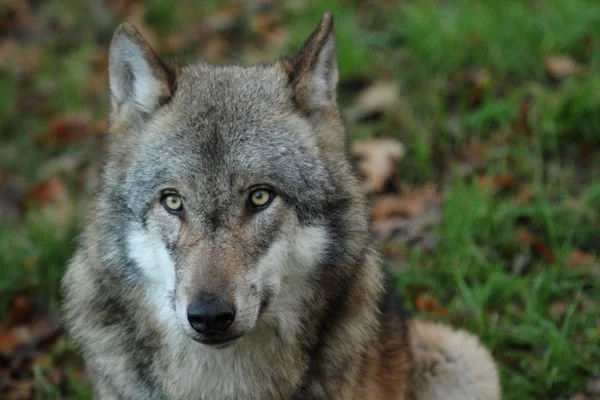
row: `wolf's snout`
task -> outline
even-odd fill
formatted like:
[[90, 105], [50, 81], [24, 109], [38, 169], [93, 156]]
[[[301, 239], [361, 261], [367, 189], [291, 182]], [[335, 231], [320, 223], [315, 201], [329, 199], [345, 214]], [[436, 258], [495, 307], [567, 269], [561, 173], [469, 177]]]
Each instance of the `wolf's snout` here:
[[187, 310], [187, 317], [190, 324], [195, 331], [202, 334], [219, 333], [225, 332], [233, 322], [235, 317], [235, 310], [233, 306], [222, 297], [214, 295], [201, 295], [196, 298], [189, 306]]

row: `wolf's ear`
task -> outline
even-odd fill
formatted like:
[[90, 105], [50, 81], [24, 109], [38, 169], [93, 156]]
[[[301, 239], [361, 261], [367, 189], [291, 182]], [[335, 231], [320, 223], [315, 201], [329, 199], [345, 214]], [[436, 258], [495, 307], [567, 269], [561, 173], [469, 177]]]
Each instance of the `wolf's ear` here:
[[134, 119], [147, 116], [169, 100], [175, 92], [177, 68], [160, 60], [139, 32], [132, 24], [125, 22], [116, 29], [111, 42], [109, 54], [109, 79], [113, 111], [119, 118]]
[[307, 112], [325, 107], [336, 105], [336, 94], [338, 78], [336, 47], [333, 29], [333, 16], [329, 13], [325, 13], [320, 24], [295, 55], [281, 61], [287, 71], [294, 90], [296, 103], [302, 109]]

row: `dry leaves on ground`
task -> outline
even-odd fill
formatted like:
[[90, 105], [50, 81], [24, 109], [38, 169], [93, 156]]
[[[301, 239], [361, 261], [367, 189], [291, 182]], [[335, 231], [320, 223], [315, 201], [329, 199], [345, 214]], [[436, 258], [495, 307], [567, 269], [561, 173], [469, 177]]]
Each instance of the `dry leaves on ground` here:
[[381, 244], [388, 241], [393, 247], [385, 247], [381, 250], [395, 258], [402, 258], [402, 253], [399, 248], [409, 246], [418, 247], [427, 252], [433, 252], [437, 244], [437, 239], [431, 229], [442, 220], [442, 202], [441, 197], [435, 185], [429, 184], [419, 188], [414, 188], [397, 193], [393, 191], [388, 183], [393, 180], [397, 181], [398, 164], [405, 152], [404, 146], [398, 141], [391, 139], [372, 139], [356, 143], [352, 147], [353, 154], [358, 157], [358, 171], [362, 178], [362, 184], [367, 191], [374, 195], [371, 206], [372, 231], [376, 240]]
[[536, 256], [542, 259], [549, 264], [553, 264], [556, 260], [554, 253], [550, 250], [546, 244], [545, 244], [533, 234], [522, 227], [517, 233], [517, 236], [520, 243], [525, 246]]
[[78, 113], [55, 117], [50, 121], [47, 129], [41, 132], [37, 139], [38, 144], [44, 146], [50, 146], [63, 145], [84, 139], [88, 135], [94, 133], [94, 128], [91, 116], [89, 112]]
[[55, 228], [60, 229], [57, 233], [62, 234], [69, 226], [72, 221], [74, 210], [74, 199], [72, 198], [64, 181], [56, 177], [50, 179], [39, 184], [31, 189], [27, 194], [24, 202], [27, 207], [35, 206], [39, 209], [46, 220], [51, 222]]
[[375, 115], [383, 113], [398, 103], [400, 99], [398, 84], [394, 81], [381, 81], [375, 83], [361, 91], [357, 96], [354, 105], [347, 110], [346, 115], [350, 122], [354, 122], [371, 117]]
[[67, 375], [57, 366], [50, 369], [49, 350], [61, 340], [60, 321], [57, 315], [47, 313], [46, 308], [40, 303], [22, 294], [14, 297], [8, 313], [0, 325], [0, 394], [7, 399], [29, 399], [39, 397], [40, 393], [36, 389], [37, 385], [36, 380], [40, 374], [54, 385], [61, 386]]
[[577, 65], [575, 61], [570, 57], [565, 55], [555, 55], [547, 57], [544, 61], [544, 66], [547, 74], [551, 77], [557, 79], [564, 79], [569, 77], [575, 73], [577, 69]]
[[385, 194], [374, 199], [371, 210], [372, 228], [375, 239], [381, 242], [392, 239], [395, 245], [412, 246], [417, 246], [426, 251], [430, 252], [434, 251], [437, 244], [437, 240], [432, 230], [442, 219], [442, 200], [439, 193], [433, 184], [428, 184], [423, 187], [414, 189], [398, 194]]
[[405, 153], [405, 148], [401, 143], [393, 139], [385, 138], [380, 139], [372, 139], [352, 144], [352, 153], [359, 158], [358, 167], [359, 173], [363, 179], [363, 185], [368, 192], [380, 192], [384, 189], [385, 185], [392, 177], [397, 168], [398, 163]]
[[426, 294], [421, 294], [417, 296], [415, 301], [415, 305], [418, 311], [425, 313], [432, 314], [438, 317], [444, 317], [448, 315], [448, 311], [439, 305], [438, 299]]

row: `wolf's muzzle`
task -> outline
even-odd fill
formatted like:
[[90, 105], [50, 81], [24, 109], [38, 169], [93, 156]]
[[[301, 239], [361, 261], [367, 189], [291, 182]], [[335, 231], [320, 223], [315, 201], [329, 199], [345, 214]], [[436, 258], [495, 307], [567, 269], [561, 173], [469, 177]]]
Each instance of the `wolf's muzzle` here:
[[219, 334], [224, 332], [230, 327], [234, 320], [235, 316], [235, 308], [223, 298], [217, 295], [203, 294], [197, 297], [189, 306], [187, 310], [187, 317], [190, 324], [195, 331], [206, 336], [213, 334]]

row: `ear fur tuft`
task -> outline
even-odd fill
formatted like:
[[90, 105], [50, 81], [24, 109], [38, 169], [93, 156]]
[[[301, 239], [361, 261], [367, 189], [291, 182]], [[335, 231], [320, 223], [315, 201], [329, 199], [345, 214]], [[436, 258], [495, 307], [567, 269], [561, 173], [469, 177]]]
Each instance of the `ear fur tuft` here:
[[336, 95], [338, 74], [335, 37], [333, 29], [334, 25], [333, 18], [330, 13], [325, 13], [320, 24], [295, 55], [289, 58], [282, 60], [282, 64], [288, 73], [294, 90], [297, 104], [301, 109], [308, 111], [336, 105]]
[[111, 101], [113, 109], [120, 118], [134, 119], [140, 116], [146, 116], [168, 101], [174, 94], [176, 87], [177, 67], [161, 60], [155, 53], [139, 32], [132, 24], [125, 22], [116, 29], [111, 42], [109, 54], [109, 76], [111, 95]]

